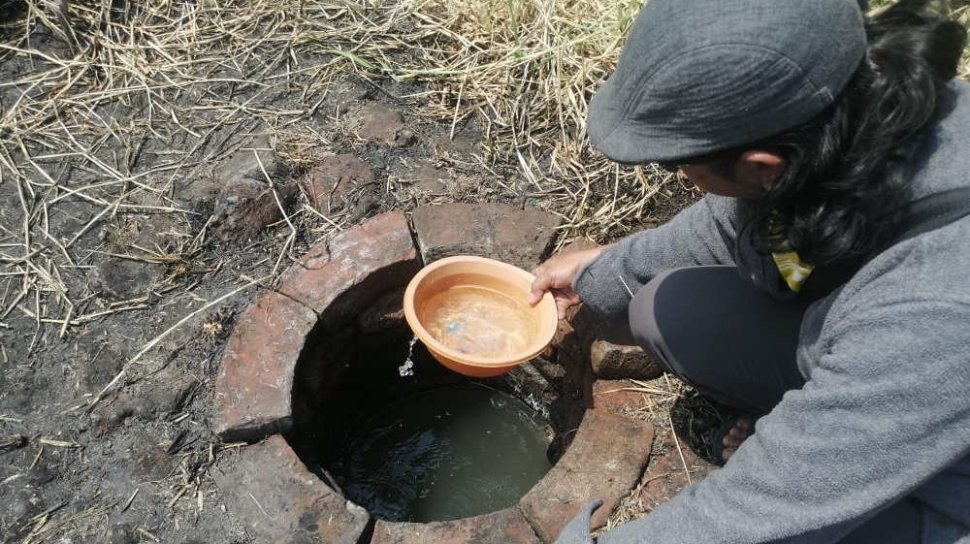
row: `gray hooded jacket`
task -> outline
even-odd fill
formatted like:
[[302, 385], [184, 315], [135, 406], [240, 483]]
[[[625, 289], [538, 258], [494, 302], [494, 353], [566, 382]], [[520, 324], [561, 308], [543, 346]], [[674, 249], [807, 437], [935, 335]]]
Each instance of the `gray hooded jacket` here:
[[[808, 307], [801, 328], [796, 362], [807, 381], [802, 389], [789, 391], [773, 411], [758, 421], [755, 431], [726, 465], [642, 518], [600, 535], [598, 544], [836, 542], [899, 500], [915, 501], [921, 513], [921, 543], [970, 543], [970, 216], [896, 244], [869, 261], [846, 285]], [[590, 309], [611, 316], [625, 315], [629, 299], [624, 283], [635, 289], [664, 269], [711, 264], [738, 264], [741, 273], [758, 283], [758, 264], [739, 262], [735, 248], [736, 233], [745, 213], [744, 203], [710, 194], [665, 225], [627, 237], [581, 271], [573, 286]], [[970, 185], [970, 84], [953, 81], [954, 105], [933, 130], [917, 163], [913, 198]], [[562, 544], [589, 543], [588, 510], [569, 523], [557, 542]]]

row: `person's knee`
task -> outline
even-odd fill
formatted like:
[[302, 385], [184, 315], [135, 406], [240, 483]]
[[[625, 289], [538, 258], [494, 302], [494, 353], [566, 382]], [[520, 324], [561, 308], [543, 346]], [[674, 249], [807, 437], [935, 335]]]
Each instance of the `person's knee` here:
[[709, 386], [717, 384], [720, 380], [722, 370], [715, 359], [713, 351], [696, 346], [698, 330], [705, 330], [716, 325], [711, 323], [710, 308], [705, 311], [701, 309], [706, 301], [701, 300], [699, 293], [712, 286], [726, 290], [740, 281], [733, 267], [692, 267], [672, 269], [657, 275], [635, 294], [629, 306], [629, 318], [631, 331], [637, 344], [647, 350], [665, 370], [696, 386]]
[[655, 305], [657, 291], [668, 273], [662, 273], [654, 278], [640, 289], [634, 296], [628, 308], [630, 331], [635, 342], [643, 349], [648, 352], [665, 371], [674, 373], [669, 360], [669, 355], [665, 352], [663, 339], [657, 318], [658, 318]]
[[804, 383], [796, 365], [795, 352], [804, 304], [773, 300], [739, 276], [735, 268], [728, 266], [702, 266], [673, 269], [654, 278], [635, 295], [629, 306], [629, 319], [634, 339], [651, 354], [664, 369], [717, 400], [740, 409], [765, 411], [777, 403], [783, 393]]

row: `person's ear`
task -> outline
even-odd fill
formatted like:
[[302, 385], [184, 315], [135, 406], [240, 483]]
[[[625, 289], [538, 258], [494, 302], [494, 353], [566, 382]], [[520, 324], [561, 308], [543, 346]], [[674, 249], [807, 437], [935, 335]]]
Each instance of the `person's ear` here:
[[737, 171], [740, 178], [755, 183], [767, 191], [774, 183], [784, 172], [786, 165], [784, 158], [780, 154], [762, 150], [750, 150], [744, 152], [740, 157], [737, 164]]

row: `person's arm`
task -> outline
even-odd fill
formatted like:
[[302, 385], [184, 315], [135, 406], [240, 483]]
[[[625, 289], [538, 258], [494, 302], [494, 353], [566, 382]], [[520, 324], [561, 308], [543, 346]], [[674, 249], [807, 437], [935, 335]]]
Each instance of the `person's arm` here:
[[[597, 544], [760, 542], [833, 543], [946, 468], [970, 454], [970, 364], [966, 361], [970, 342], [970, 296], [928, 297], [900, 294], [888, 299], [883, 293], [903, 291], [897, 281], [877, 294], [857, 294], [853, 300], [875, 301], [843, 308], [826, 316], [826, 330], [838, 332], [814, 344], [815, 355], [801, 352], [800, 357], [818, 356], [804, 389], [789, 391], [773, 411], [758, 421], [755, 434], [742, 444], [726, 466], [681, 493], [646, 516], [599, 536]], [[590, 543], [590, 536], [581, 534], [582, 513], [563, 533], [558, 544]]]
[[732, 198], [709, 195], [681, 212], [667, 223], [657, 228], [643, 231], [627, 237], [605, 251], [579, 272], [573, 283], [573, 288], [587, 306], [599, 314], [610, 316], [625, 316], [630, 297], [651, 278], [662, 271], [677, 267], [734, 263], [733, 251], [738, 223], [742, 222], [740, 208], [744, 203]]

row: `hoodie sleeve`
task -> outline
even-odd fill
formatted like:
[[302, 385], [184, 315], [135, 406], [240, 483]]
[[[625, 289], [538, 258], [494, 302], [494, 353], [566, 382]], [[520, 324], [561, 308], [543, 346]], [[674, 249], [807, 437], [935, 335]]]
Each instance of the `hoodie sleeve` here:
[[860, 293], [856, 300], [867, 301], [827, 316], [823, 339], [818, 342], [818, 354], [810, 363], [811, 375], [803, 389], [789, 391], [771, 413], [757, 421], [756, 430], [725, 466], [644, 517], [599, 536], [597, 544], [637, 544], [759, 542], [810, 543], [834, 542], [970, 454], [970, 367], [967, 363], [967, 350], [970, 345], [970, 295], [964, 287], [960, 296], [926, 298], [909, 294], [899, 285], [891, 286], [896, 298]]
[[681, 212], [661, 227], [642, 231], [625, 238], [601, 254], [598, 258], [581, 270], [574, 282], [574, 288], [587, 306], [599, 314], [612, 317], [625, 316], [631, 295], [658, 273], [675, 267], [723, 264], [734, 264], [732, 251], [741, 214], [741, 203], [735, 199], [709, 195]]

